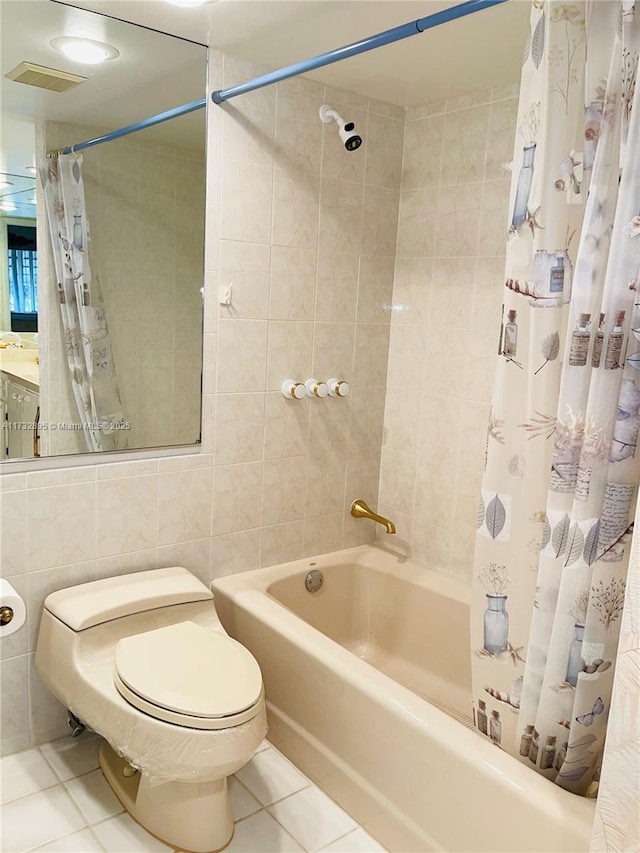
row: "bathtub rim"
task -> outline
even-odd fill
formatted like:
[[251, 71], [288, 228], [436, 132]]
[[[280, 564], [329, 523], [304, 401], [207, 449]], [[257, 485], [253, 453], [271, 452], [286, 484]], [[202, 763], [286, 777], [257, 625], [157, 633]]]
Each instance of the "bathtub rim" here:
[[285, 607], [268, 589], [272, 584], [297, 572], [307, 572], [313, 568], [321, 571], [325, 568], [350, 561], [358, 565], [404, 580], [467, 606], [471, 604], [471, 590], [469, 586], [455, 577], [430, 569], [392, 549], [376, 543], [371, 545], [363, 545], [298, 559], [263, 568], [254, 569], [214, 579], [210, 585], [212, 591], [216, 582], [241, 577], [248, 587], [259, 589]]

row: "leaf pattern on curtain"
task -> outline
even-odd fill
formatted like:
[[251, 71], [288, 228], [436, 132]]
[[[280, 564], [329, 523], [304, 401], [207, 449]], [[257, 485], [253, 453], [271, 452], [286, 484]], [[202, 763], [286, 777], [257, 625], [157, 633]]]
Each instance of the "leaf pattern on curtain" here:
[[[611, 695], [640, 470], [640, 454], [637, 450], [640, 414], [640, 282], [640, 95], [636, 86], [640, 40], [640, 14], [621, 2], [534, 0], [523, 69], [510, 201], [503, 315], [499, 346], [483, 487], [484, 518], [477, 529], [472, 608], [473, 694], [477, 731], [554, 782], [577, 794], [596, 796]], [[508, 510], [509, 536], [494, 535], [501, 518], [490, 505], [497, 497]], [[500, 568], [501, 594], [488, 590], [486, 580]]]
[[71, 384], [89, 451], [124, 449], [127, 445], [122, 429], [124, 422], [114, 356], [98, 277], [92, 274], [89, 255], [90, 237], [83, 182], [83, 159], [81, 154], [60, 154], [50, 158], [40, 172], [46, 202], [47, 218], [57, 280], [58, 298]]

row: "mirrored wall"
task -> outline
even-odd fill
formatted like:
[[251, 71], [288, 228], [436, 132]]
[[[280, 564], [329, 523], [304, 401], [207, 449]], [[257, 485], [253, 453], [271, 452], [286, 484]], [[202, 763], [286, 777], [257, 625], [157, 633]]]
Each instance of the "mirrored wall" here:
[[200, 442], [205, 181], [205, 109], [87, 149], [71, 157], [74, 191], [63, 201], [49, 190], [63, 158], [48, 155], [205, 96], [206, 47], [47, 0], [26, 3], [12, 0], [0, 4], [2, 93], [0, 156], [0, 253], [0, 414], [4, 427], [0, 452], [5, 459], [194, 444]]

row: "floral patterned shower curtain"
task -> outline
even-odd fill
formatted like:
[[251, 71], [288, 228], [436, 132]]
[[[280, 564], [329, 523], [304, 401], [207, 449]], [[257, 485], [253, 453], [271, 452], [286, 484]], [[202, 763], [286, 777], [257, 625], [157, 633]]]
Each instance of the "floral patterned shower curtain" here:
[[92, 451], [122, 449], [127, 446], [122, 434], [123, 414], [115, 364], [98, 276], [92, 275], [89, 257], [90, 238], [84, 191], [81, 154], [59, 154], [48, 159], [46, 168], [39, 170], [45, 196], [49, 229], [56, 271], [58, 299], [64, 336], [64, 343], [72, 386], [88, 450]]
[[510, 201], [503, 316], [487, 444], [487, 461], [478, 513], [472, 612], [473, 687], [475, 726], [481, 734], [560, 786], [580, 794], [595, 795], [609, 709], [640, 467], [637, 449], [640, 403], [640, 110], [636, 78], [640, 40], [640, 11], [630, 2], [561, 2], [532, 0], [530, 35], [525, 48]]

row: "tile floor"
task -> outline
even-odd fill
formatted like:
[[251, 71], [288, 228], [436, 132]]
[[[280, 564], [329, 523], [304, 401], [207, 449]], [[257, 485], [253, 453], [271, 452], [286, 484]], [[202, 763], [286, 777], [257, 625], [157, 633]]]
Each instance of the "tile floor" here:
[[[124, 812], [99, 770], [97, 755], [100, 738], [86, 734], [75, 741], [69, 737], [0, 759], [0, 798], [1, 808], [0, 849], [5, 853], [32, 851], [51, 853], [93, 853], [98, 850], [113, 853], [142, 853], [172, 850], [150, 835]], [[230, 780], [231, 803], [236, 823], [234, 836], [227, 853], [287, 853], [297, 851], [332, 853], [384, 853], [384, 849], [368, 835], [343, 811], [289, 762], [280, 752], [265, 741], [251, 762]]]

